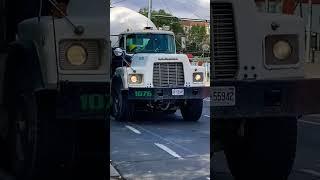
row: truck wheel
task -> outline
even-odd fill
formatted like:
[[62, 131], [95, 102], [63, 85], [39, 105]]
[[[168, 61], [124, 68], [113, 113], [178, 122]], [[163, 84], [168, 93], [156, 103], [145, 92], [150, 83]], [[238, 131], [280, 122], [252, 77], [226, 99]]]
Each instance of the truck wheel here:
[[127, 94], [122, 92], [118, 90], [112, 89], [112, 94], [113, 102], [112, 109], [112, 113], [115, 119], [119, 121], [130, 121], [134, 120], [133, 112], [134, 110], [133, 104], [128, 101], [128, 97]]
[[169, 111], [165, 111], [164, 113], [170, 115], [177, 113], [176, 112], [176, 110], [167, 110]]
[[235, 179], [269, 179], [286, 180], [291, 172], [294, 163], [297, 139], [297, 118], [280, 118], [274, 119], [270, 118], [260, 119], [255, 119], [247, 120], [244, 125], [244, 130], [243, 136], [236, 135], [232, 137], [231, 135], [225, 144], [225, 148], [224, 150], [230, 170]]
[[[10, 165], [10, 169], [15, 176], [18, 180], [23, 179], [35, 179], [36, 177], [40, 177], [40, 173], [47, 173], [42, 171], [44, 171], [49, 163], [47, 158], [40, 156], [43, 154], [37, 151], [40, 149], [44, 152], [48, 150], [45, 145], [40, 143], [40, 138], [44, 138], [40, 134], [40, 123], [39, 112], [37, 108], [37, 104], [36, 100], [34, 96], [30, 95], [31, 96], [22, 96], [18, 97], [14, 108], [9, 111], [11, 112], [9, 116], [10, 120], [9, 141], [11, 154], [10, 157], [11, 161]], [[46, 120], [40, 122], [44, 124]]]
[[198, 121], [202, 115], [203, 103], [202, 99], [199, 99], [195, 100], [187, 100], [187, 102], [180, 107], [182, 116], [183, 116], [183, 119], [187, 121]]

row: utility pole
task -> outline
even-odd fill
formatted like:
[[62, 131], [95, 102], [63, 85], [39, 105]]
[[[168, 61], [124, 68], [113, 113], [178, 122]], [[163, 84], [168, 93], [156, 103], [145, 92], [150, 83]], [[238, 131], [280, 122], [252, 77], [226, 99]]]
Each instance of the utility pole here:
[[269, 10], [269, 5], [270, 7], [269, 2], [269, 0], [265, 0], [265, 12], [267, 12], [268, 14]]
[[152, 0], [148, 0], [148, 18], [151, 20], [152, 4]]

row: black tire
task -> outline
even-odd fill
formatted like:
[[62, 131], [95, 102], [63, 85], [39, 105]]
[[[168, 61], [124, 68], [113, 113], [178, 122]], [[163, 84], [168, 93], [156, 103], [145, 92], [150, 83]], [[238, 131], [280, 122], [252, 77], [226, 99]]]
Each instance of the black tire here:
[[[4, 91], [5, 97], [5, 104], [8, 109], [9, 130], [7, 139], [6, 140], [8, 155], [8, 164], [7, 169], [15, 175], [17, 180], [41, 179], [46, 178], [46, 174], [50, 174], [48, 170], [53, 170], [49, 165], [54, 157], [52, 147], [48, 146], [52, 140], [48, 138], [52, 136], [51, 132], [53, 128], [48, 122], [53, 122], [52, 119], [55, 115], [55, 111], [51, 106], [56, 105], [52, 99], [44, 99], [40, 101], [39, 95], [33, 93], [35, 88], [42, 88], [42, 77], [36, 49], [33, 42], [15, 42], [10, 46], [7, 60], [5, 76], [5, 87]], [[53, 112], [53, 114], [48, 114], [48, 112]]]
[[293, 166], [295, 157], [297, 140], [297, 118], [279, 118], [275, 119], [269, 118], [264, 119], [253, 119], [245, 121], [245, 131], [244, 136], [240, 136], [234, 133], [227, 140], [224, 145], [224, 150], [230, 171], [236, 180], [251, 179], [270, 180], [268, 179], [277, 180], [287, 180]]
[[165, 111], [164, 113], [170, 115], [177, 113], [176, 112], [176, 110], [167, 110], [169, 111]]
[[134, 116], [134, 108], [133, 104], [128, 101], [128, 98], [127, 93], [123, 92], [114, 88], [112, 88], [112, 114], [116, 121], [132, 121], [135, 119]]
[[23, 94], [25, 95], [16, 96], [16, 103], [10, 108], [9, 121], [10, 119], [9, 136], [10, 161], [10, 170], [17, 180], [24, 180], [39, 179], [44, 178], [51, 168], [49, 166], [52, 160], [48, 157], [53, 157], [53, 155], [49, 156], [52, 152], [50, 150], [46, 141], [51, 141], [45, 137], [47, 137], [47, 133], [51, 133], [48, 130], [49, 125], [46, 123], [49, 121], [48, 117], [43, 117], [44, 111], [40, 112], [38, 108], [37, 100], [35, 96], [30, 94]]
[[202, 114], [203, 105], [203, 101], [202, 99], [199, 99], [195, 100], [187, 100], [187, 102], [180, 107], [181, 113], [183, 117], [184, 120], [189, 121], [198, 121], [200, 118]]

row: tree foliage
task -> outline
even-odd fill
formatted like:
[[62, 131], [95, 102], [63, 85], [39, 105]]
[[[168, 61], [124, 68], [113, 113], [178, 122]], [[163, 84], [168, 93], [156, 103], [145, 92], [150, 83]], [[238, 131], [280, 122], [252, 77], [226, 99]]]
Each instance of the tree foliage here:
[[[183, 33], [183, 29], [180, 22], [178, 18], [172, 16], [174, 15], [171, 14], [166, 12], [165, 10], [161, 9], [159, 10], [152, 10], [151, 15], [151, 21], [158, 27], [169, 26], [171, 31], [172, 31], [176, 34], [181, 33]], [[140, 13], [147, 17], [148, 15], [148, 10], [147, 8], [143, 8], [139, 10], [139, 14]]]
[[187, 42], [187, 46], [189, 51], [202, 51], [202, 45], [209, 42], [209, 37], [206, 32], [206, 27], [202, 26], [192, 26], [188, 33], [187, 32], [187, 37], [188, 41]]

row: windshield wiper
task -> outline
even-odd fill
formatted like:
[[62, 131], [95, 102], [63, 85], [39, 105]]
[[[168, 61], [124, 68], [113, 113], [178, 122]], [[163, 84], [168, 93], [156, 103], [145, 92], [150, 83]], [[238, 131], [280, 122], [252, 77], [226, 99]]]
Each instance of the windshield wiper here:
[[164, 53], [169, 53], [169, 51], [167, 50], [162, 50], [164, 49], [160, 50], [162, 49], [158, 50], [157, 52]]

